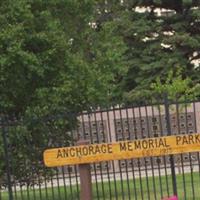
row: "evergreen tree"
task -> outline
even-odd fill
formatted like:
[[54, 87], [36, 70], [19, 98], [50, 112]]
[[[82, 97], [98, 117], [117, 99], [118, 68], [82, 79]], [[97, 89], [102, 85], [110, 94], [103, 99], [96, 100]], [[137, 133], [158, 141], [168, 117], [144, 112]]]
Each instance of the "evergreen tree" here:
[[197, 62], [200, 57], [200, 0], [194, 0], [132, 0], [116, 1], [112, 1], [103, 1], [99, 4], [101, 12], [97, 17], [98, 26], [100, 27], [105, 23], [110, 23], [114, 28], [115, 26], [116, 33], [122, 36], [128, 48], [124, 56], [128, 62], [128, 70], [127, 74], [122, 81], [119, 82], [119, 87], [121, 87], [124, 93], [125, 101], [131, 102], [133, 101], [140, 102], [147, 98], [149, 98], [151, 94], [151, 85], [158, 78], [160, 79], [161, 83], [166, 81], [168, 72], [172, 71], [174, 77], [178, 69], [181, 68], [181, 76], [184, 80], [189, 77], [192, 81], [191, 88], [199, 83], [200, 64]]

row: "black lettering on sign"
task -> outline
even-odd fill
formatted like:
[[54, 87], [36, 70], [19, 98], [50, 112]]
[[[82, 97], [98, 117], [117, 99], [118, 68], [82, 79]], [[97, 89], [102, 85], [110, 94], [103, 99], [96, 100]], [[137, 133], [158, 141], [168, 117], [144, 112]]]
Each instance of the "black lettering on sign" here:
[[135, 150], [136, 149], [151, 149], [164, 147], [167, 148], [165, 147], [170, 147], [169, 143], [168, 145], [167, 142], [166, 138], [154, 138], [152, 139], [145, 140], [139, 141], [134, 141]]
[[68, 150], [66, 149], [62, 149], [62, 156], [65, 157], [63, 158], [68, 157]]
[[152, 149], [146, 149], [148, 150], [144, 150], [143, 149], [142, 154], [144, 157], [149, 156], [147, 157], [152, 156], [154, 150]]
[[166, 138], [160, 138], [159, 141], [159, 147], [158, 145], [159, 149], [161, 147], [169, 147], [169, 146], [166, 141]]
[[164, 138], [164, 139], [164, 147], [170, 147], [169, 143], [168, 145], [167, 142], [166, 138]]
[[195, 138], [196, 143], [200, 143], [200, 135], [196, 135]]
[[82, 156], [81, 148], [77, 147], [76, 150], [76, 155], [77, 157]]
[[106, 153], [107, 150], [106, 145], [107, 144], [103, 144], [102, 143], [101, 148], [102, 153]]
[[88, 150], [87, 146], [84, 146], [82, 149], [83, 155], [86, 156], [88, 155]]
[[188, 143], [190, 144], [194, 144], [195, 143], [194, 139], [196, 139], [192, 136], [194, 135], [189, 135], [188, 138]]
[[93, 154], [93, 146], [89, 145], [89, 154]]
[[[72, 147], [70, 150], [70, 156], [75, 157], [76, 155], [75, 150], [76, 149]], [[65, 155], [64, 153], [65, 156], [63, 157], [68, 157], [68, 154], [65, 150]], [[64, 152], [64, 149], [63, 150]]]
[[99, 149], [98, 145], [96, 145], [95, 150], [95, 154], [101, 153], [100, 148]]
[[64, 157], [62, 156], [62, 152], [59, 148], [58, 150], [57, 154], [57, 158], [58, 158], [62, 157], [60, 158]]
[[128, 141], [127, 144], [128, 151], [133, 151], [132, 144], [132, 142], [130, 141]]
[[138, 140], [134, 141], [135, 149], [141, 149], [141, 142], [139, 140], [137, 141]]
[[[72, 147], [68, 148], [58, 149], [56, 156], [58, 158], [76, 157], [79, 157], [91, 155], [110, 153], [108, 154], [113, 153], [112, 146], [112, 144], [104, 144], [100, 145], [91, 145], [80, 147]], [[125, 148], [126, 151], [127, 147], [129, 149], [131, 148], [129, 143], [129, 145], [126, 144], [126, 142], [123, 146], [122, 144], [122, 148]]]
[[[59, 159], [59, 158], [63, 158], [72, 157], [72, 158], [92, 155], [111, 154], [113, 153], [113, 145], [111, 144], [103, 144], [99, 145], [95, 144], [97, 145], [80, 146], [67, 148], [62, 148], [58, 149], [55, 156]], [[121, 152], [127, 151], [142, 150], [150, 150], [162, 148], [168, 148], [166, 149], [169, 150], [170, 146], [167, 142], [167, 138], [148, 138], [150, 139], [139, 140], [119, 142], [119, 147]], [[176, 145], [178, 146], [185, 145], [200, 144], [200, 134], [196, 135], [191, 135], [187, 134], [189, 135], [180, 135], [175, 137], [176, 139]], [[164, 151], [163, 150], [163, 155], [168, 154], [168, 151]], [[148, 154], [148, 155], [152, 153], [152, 151], [148, 152], [144, 154]]]
[[187, 144], [189, 144], [189, 141], [187, 137], [185, 136], [183, 136], [182, 141], [182, 145]]
[[163, 155], [167, 155], [171, 153], [172, 152], [172, 148], [167, 148], [163, 149], [160, 149], [160, 154]]
[[149, 139], [149, 148], [154, 148], [154, 140], [153, 139]]
[[119, 143], [120, 147], [120, 151], [126, 151], [127, 148], [126, 143], [127, 142], [121, 142]]
[[108, 153], [113, 153], [112, 148], [112, 144], [110, 144], [106, 145], [108, 146]]
[[176, 144], [179, 145], [193, 144], [197, 144], [200, 143], [200, 135], [186, 135], [182, 136], [176, 136]]
[[148, 142], [145, 140], [143, 140], [142, 143], [142, 147], [145, 149], [149, 148], [148, 147]]
[[180, 145], [181, 140], [181, 136], [176, 136], [176, 145]]

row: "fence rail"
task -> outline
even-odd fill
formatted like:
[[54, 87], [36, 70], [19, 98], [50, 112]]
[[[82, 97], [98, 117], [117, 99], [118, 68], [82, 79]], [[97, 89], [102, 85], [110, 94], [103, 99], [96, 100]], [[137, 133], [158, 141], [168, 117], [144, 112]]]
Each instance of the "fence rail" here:
[[[181, 102], [169, 103], [166, 98], [163, 104], [158, 104], [139, 106], [117, 107], [78, 114], [61, 114], [57, 116], [53, 116], [40, 119], [23, 119], [9, 118], [1, 115], [1, 119], [0, 130], [1, 134], [0, 141], [0, 155], [1, 159], [0, 168], [0, 200], [58, 200], [71, 199], [75, 200], [80, 198], [80, 180], [78, 166], [69, 166], [50, 168], [46, 168], [43, 163], [43, 151], [48, 148], [53, 148], [58, 147], [75, 145], [78, 140], [82, 139], [89, 140], [91, 144], [113, 142], [127, 140], [135, 140], [170, 135], [195, 133], [200, 132], [200, 102], [196, 101], [192, 102]], [[173, 156], [146, 157], [146, 158], [112, 161], [91, 164], [93, 195], [93, 199], [146, 200], [156, 200], [177, 194], [180, 200], [196, 200], [200, 199], [200, 155], [198, 151], [195, 153], [186, 153]]]

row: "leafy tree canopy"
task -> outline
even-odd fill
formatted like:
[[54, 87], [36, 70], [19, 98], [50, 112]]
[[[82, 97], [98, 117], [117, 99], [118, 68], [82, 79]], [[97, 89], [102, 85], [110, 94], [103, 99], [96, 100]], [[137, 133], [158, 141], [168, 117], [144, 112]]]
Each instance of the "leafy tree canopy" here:
[[[8, 127], [9, 134], [9, 150], [12, 151], [12, 168], [15, 169], [12, 175], [21, 184], [36, 184], [34, 177], [47, 175], [42, 163], [42, 157], [44, 149], [57, 146], [67, 146], [72, 139], [72, 131], [76, 125], [77, 120], [76, 115], [67, 115], [66, 112], [78, 112], [84, 109], [90, 109], [95, 106], [101, 106], [106, 104], [111, 100], [117, 99], [121, 96], [116, 84], [126, 72], [126, 68], [122, 57], [127, 48], [120, 35], [115, 35], [116, 29], [107, 22], [102, 25], [100, 30], [96, 27], [95, 18], [95, 13], [97, 10], [97, 2], [90, 0], [51, 0], [47, 1], [41, 0], [12, 0], [0, 0], [0, 73], [0, 114], [4, 113], [8, 114], [13, 126]], [[6, 174], [6, 166], [4, 161], [0, 166], [0, 179], [3, 180]], [[0, 136], [0, 156], [1, 160], [5, 160], [3, 150], [2, 139]], [[16, 118], [11, 115], [25, 115], [24, 120], [18, 121], [15, 125]], [[64, 118], [61, 112], [65, 112]]]
[[155, 82], [151, 84], [151, 95], [152, 93], [154, 97], [157, 101], [159, 98], [163, 98], [164, 95], [168, 95], [168, 98], [171, 100], [176, 101], [180, 100], [184, 101], [186, 99], [194, 99], [195, 96], [199, 95], [199, 84], [197, 84], [194, 86], [192, 86], [192, 82], [190, 78], [188, 77], [184, 79], [183, 79], [181, 71], [180, 67], [179, 70], [174, 73], [173, 72], [171, 69], [168, 74], [165, 82], [161, 82], [160, 78], [158, 77]]
[[113, 36], [113, 29], [106, 25], [103, 25], [101, 31], [97, 31], [92, 25], [95, 2], [91, 1], [66, 0], [50, 1], [34, 0], [28, 1], [24, 0], [12, 1], [2, 0], [0, 3], [0, 24], [1, 29], [0, 38], [0, 67], [1, 71], [0, 86], [0, 108], [1, 112], [12, 113], [32, 113], [43, 114], [62, 110], [75, 111], [88, 108], [88, 105], [101, 105], [113, 98], [112, 95], [115, 88], [115, 83], [119, 76], [127, 72], [123, 66], [122, 55], [126, 48], [120, 36]]

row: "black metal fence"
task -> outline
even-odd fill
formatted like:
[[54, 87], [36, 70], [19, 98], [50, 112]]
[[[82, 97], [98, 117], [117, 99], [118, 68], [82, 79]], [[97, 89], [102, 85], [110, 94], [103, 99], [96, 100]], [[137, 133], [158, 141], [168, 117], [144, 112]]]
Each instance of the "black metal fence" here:
[[[56, 200], [79, 199], [80, 184], [78, 166], [68, 166], [53, 168], [46, 168], [43, 163], [43, 151], [49, 148], [75, 145], [78, 140], [83, 139], [88, 140], [92, 143], [104, 143], [125, 140], [134, 140], [169, 135], [195, 133], [200, 131], [200, 102], [174, 103], [170, 103], [166, 101], [160, 104], [145, 105], [143, 106], [116, 107], [88, 112], [84, 112], [78, 115], [72, 114], [63, 114], [42, 118], [19, 118], [2, 115], [0, 126], [1, 135], [0, 140], [0, 200]], [[169, 156], [149, 157], [137, 159], [104, 162], [91, 164], [93, 188], [93, 199], [140, 200], [159, 200], [163, 198], [177, 194], [180, 200], [200, 200], [200, 154], [198, 152]]]

